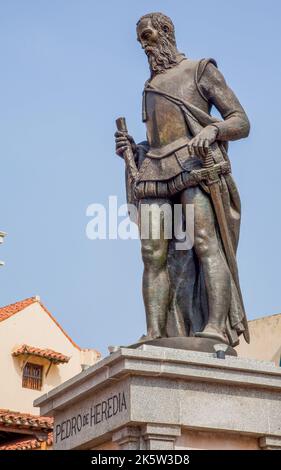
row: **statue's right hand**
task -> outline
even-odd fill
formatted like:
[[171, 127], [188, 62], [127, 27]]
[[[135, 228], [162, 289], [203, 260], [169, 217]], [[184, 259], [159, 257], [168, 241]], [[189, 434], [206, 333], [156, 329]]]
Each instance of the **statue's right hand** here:
[[134, 140], [132, 136], [131, 136], [126, 133], [120, 131], [116, 131], [115, 134], [115, 150], [117, 155], [123, 158], [123, 155], [125, 151], [128, 147], [130, 144], [133, 153], [135, 153], [137, 148], [137, 147]]

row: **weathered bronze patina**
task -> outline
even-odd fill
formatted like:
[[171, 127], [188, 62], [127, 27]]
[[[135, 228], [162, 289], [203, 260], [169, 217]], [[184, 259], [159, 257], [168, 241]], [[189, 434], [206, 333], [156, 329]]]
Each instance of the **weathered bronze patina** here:
[[[142, 17], [137, 24], [137, 38], [148, 57], [150, 76], [145, 85], [143, 95], [143, 118], [147, 131], [147, 140], [137, 145], [127, 132], [124, 120], [117, 120], [116, 153], [125, 158], [128, 202], [136, 204], [140, 211], [144, 203], [151, 208], [150, 224], [159, 223], [159, 218], [154, 213], [156, 207], [192, 204], [194, 208], [194, 244], [192, 250], [176, 250], [176, 239], [165, 239], [163, 229], [157, 239], [150, 237], [141, 240], [144, 266], [143, 293], [147, 323], [147, 333], [140, 341], [152, 342], [158, 338], [199, 337], [226, 343], [232, 346], [238, 345], [241, 333], [249, 341], [248, 327], [239, 282], [236, 257], [240, 226], [240, 201], [238, 191], [232, 177], [227, 151], [229, 141], [245, 138], [249, 135], [250, 125], [244, 110], [233, 92], [228, 86], [214, 59], [190, 60], [177, 50], [174, 27], [170, 18], [160, 13], [152, 13]], [[223, 119], [214, 118], [211, 114], [212, 105], [219, 111]]]

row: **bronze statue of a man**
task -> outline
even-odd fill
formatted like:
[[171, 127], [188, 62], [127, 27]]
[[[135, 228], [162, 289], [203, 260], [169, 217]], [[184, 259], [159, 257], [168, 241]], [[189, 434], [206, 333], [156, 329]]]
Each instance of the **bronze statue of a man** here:
[[[158, 238], [149, 237], [141, 240], [144, 266], [143, 283], [143, 294], [147, 323], [147, 332], [142, 341], [166, 337], [192, 336], [211, 339], [234, 346], [239, 343], [239, 335], [244, 334], [245, 340], [249, 341], [247, 322], [238, 277], [236, 257], [240, 225], [240, 202], [239, 195], [231, 174], [230, 163], [227, 154], [227, 142], [247, 137], [250, 129], [249, 121], [239, 101], [227, 84], [214, 59], [190, 60], [177, 50], [174, 27], [170, 18], [160, 13], [152, 13], [141, 17], [137, 24], [137, 37], [148, 58], [151, 76], [145, 84], [143, 96], [143, 118], [147, 131], [147, 141], [137, 144], [123, 129], [116, 132], [116, 153], [123, 157], [130, 151], [136, 167], [136, 172], [127, 173], [127, 190], [129, 202], [134, 202], [140, 209], [143, 204], [150, 205], [153, 225], [153, 208], [168, 204], [173, 208], [175, 204], [192, 204], [194, 208], [194, 244], [191, 250], [179, 251], [175, 250], [175, 240], [166, 240], [162, 232]], [[223, 119], [218, 119], [210, 115], [212, 105], [219, 111]]]

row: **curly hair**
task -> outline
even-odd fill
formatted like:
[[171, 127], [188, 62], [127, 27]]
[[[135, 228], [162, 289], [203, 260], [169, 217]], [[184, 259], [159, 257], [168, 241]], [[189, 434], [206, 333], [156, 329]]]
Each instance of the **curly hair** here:
[[174, 25], [171, 19], [167, 16], [159, 12], [154, 12], [142, 16], [137, 23], [137, 27], [143, 19], [148, 19], [149, 17], [154, 28], [158, 30], [161, 36], [165, 36], [169, 41], [172, 44], [176, 47], [175, 30]]

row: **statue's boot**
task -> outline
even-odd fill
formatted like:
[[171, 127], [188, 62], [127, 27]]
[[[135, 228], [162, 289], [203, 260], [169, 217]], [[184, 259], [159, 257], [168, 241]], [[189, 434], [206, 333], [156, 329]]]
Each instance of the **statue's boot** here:
[[203, 331], [194, 333], [196, 337], [199, 337], [213, 339], [217, 340], [221, 342], [229, 344], [229, 341], [227, 336], [225, 332], [223, 329], [213, 323], [208, 323], [203, 330]]

